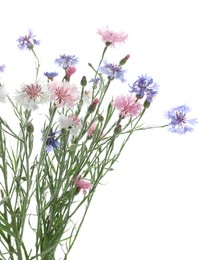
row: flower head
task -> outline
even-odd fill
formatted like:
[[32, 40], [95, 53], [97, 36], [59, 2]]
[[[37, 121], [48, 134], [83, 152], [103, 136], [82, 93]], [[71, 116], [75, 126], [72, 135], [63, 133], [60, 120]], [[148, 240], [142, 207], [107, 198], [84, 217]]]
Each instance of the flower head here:
[[147, 76], [148, 75], [143, 75], [138, 77], [138, 80], [135, 81], [131, 87], [131, 91], [130, 92], [136, 94], [137, 98], [142, 98], [145, 96], [147, 101], [150, 103], [152, 102], [153, 98], [157, 95], [158, 91], [159, 85], [156, 83], [153, 84], [153, 80], [152, 78]]
[[57, 83], [59, 82], [51, 81], [48, 86], [52, 93], [51, 99], [55, 101], [56, 107], [62, 107], [65, 105], [69, 107], [71, 107], [75, 105], [79, 98], [79, 94], [78, 90], [75, 85], [71, 84], [67, 82]]
[[55, 58], [55, 63], [56, 63], [64, 69], [66, 69], [70, 66], [73, 66], [77, 64], [78, 62], [78, 58], [74, 56], [76, 55], [68, 55], [62, 54], [64, 55], [60, 55], [60, 57], [56, 59]]
[[[49, 133], [49, 134], [46, 140], [46, 151], [50, 152], [51, 151], [54, 149], [58, 148], [60, 144], [57, 140], [56, 135], [60, 133], [59, 131], [53, 132], [51, 129]], [[42, 141], [44, 141], [45, 137], [45, 132], [44, 130], [40, 131], [42, 132]]]
[[75, 115], [71, 114], [73, 115], [66, 116], [62, 114], [59, 117], [59, 126], [61, 129], [65, 129], [69, 130], [72, 135], [76, 135], [81, 128], [82, 126], [81, 120]]
[[55, 78], [54, 77], [58, 76], [58, 73], [56, 72], [44, 72], [44, 75], [48, 78], [48, 82], [50, 79], [51, 81]]
[[169, 131], [170, 131], [174, 133], [185, 134], [186, 132], [190, 132], [194, 129], [191, 127], [197, 123], [197, 119], [188, 119], [186, 114], [192, 110], [187, 106], [183, 105], [175, 108], [173, 108], [165, 113], [165, 116], [169, 119], [170, 119], [169, 127]]
[[47, 87], [43, 84], [38, 83], [35, 83], [31, 84], [23, 84], [20, 89], [16, 91], [15, 98], [17, 104], [25, 107], [29, 110], [33, 110], [37, 109], [39, 104], [43, 104], [50, 101], [50, 92], [49, 92]]
[[106, 28], [107, 29], [98, 29], [97, 33], [100, 35], [101, 35], [102, 39], [106, 44], [107, 45], [112, 45], [110, 46], [115, 47], [115, 44], [118, 43], [124, 43], [128, 36], [128, 35], [123, 32], [119, 32], [121, 33], [114, 32], [108, 29], [108, 25]]
[[125, 69], [124, 71], [120, 65], [113, 64], [111, 63], [107, 63], [105, 60], [104, 65], [105, 66], [100, 66], [99, 69], [100, 72], [104, 74], [108, 75], [108, 76], [110, 80], [117, 79], [121, 80], [121, 82], [124, 82], [125, 81], [124, 76]]
[[33, 49], [34, 45], [39, 45], [40, 43], [40, 41], [35, 39], [35, 34], [34, 36], [32, 32], [30, 29], [28, 35], [22, 36], [17, 39], [18, 43], [18, 45], [19, 49], [23, 50], [24, 49]]
[[84, 192], [89, 189], [92, 188], [92, 185], [90, 181], [87, 181], [81, 177], [77, 176], [74, 180], [74, 183], [78, 189], [83, 191]]
[[123, 117], [134, 116], [138, 115], [142, 107], [142, 105], [141, 104], [137, 102], [136, 98], [130, 95], [125, 95], [127, 96], [122, 95], [120, 96], [118, 96], [113, 103], [114, 106], [120, 111], [120, 115]]
[[4, 73], [2, 72], [4, 72], [6, 67], [4, 63], [3, 65], [0, 65], [0, 72]]

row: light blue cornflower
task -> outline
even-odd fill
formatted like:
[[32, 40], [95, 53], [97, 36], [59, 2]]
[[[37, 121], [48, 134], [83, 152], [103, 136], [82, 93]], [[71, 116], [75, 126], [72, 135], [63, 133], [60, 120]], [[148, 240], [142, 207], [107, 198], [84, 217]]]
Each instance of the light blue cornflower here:
[[73, 66], [77, 64], [78, 62], [78, 58], [74, 56], [76, 55], [67, 55], [63, 54], [62, 56], [61, 54], [59, 58], [55, 59], [55, 63], [62, 67], [63, 69], [67, 69], [69, 66]]
[[108, 64], [105, 60], [104, 65], [105, 66], [101, 66], [98, 68], [99, 72], [103, 73], [104, 74], [108, 75], [109, 79], [111, 80], [115, 79], [119, 79], [122, 83], [123, 82], [125, 81], [124, 76], [125, 69], [124, 71], [121, 66], [116, 64], [109, 63]]
[[159, 85], [156, 83], [153, 84], [153, 78], [149, 77], [146, 75], [140, 75], [137, 80], [130, 86], [131, 90], [130, 92], [136, 94], [137, 98], [141, 99], [142, 98], [145, 96], [146, 100], [150, 103], [152, 102], [153, 98], [157, 95], [158, 91]]
[[35, 39], [35, 34], [34, 36], [31, 30], [29, 30], [29, 34], [24, 36], [22, 36], [17, 39], [18, 43], [18, 45], [19, 49], [23, 50], [24, 49], [33, 49], [34, 45], [39, 45], [40, 43], [40, 41]]
[[187, 117], [187, 113], [191, 111], [190, 107], [183, 105], [176, 107], [171, 109], [165, 113], [165, 115], [169, 120], [170, 118], [169, 129], [167, 129], [171, 132], [175, 133], [184, 134], [187, 132], [191, 132], [193, 129], [192, 125], [193, 126], [197, 123], [197, 119], [188, 119]]

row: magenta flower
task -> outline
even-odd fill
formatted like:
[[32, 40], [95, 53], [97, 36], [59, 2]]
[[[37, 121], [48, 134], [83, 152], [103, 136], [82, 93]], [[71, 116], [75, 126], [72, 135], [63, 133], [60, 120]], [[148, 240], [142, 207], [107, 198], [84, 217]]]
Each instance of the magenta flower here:
[[40, 41], [35, 39], [35, 34], [34, 36], [31, 30], [29, 30], [29, 34], [24, 36], [22, 36], [17, 39], [18, 43], [18, 45], [19, 49], [23, 50], [24, 49], [33, 49], [34, 45], [39, 45], [40, 43]]
[[92, 185], [90, 181], [86, 181], [86, 180], [78, 176], [74, 179], [74, 183], [78, 189], [83, 191], [84, 192], [89, 189], [92, 188]]
[[56, 107], [62, 107], [65, 105], [69, 107], [71, 107], [75, 105], [79, 98], [79, 94], [78, 90], [75, 85], [65, 82], [59, 83], [54, 81], [50, 83], [49, 84], [48, 86], [52, 93], [51, 99], [55, 101]]
[[124, 43], [128, 36], [128, 35], [123, 32], [117, 33], [112, 31], [108, 29], [108, 25], [106, 28], [107, 29], [98, 29], [97, 33], [102, 36], [102, 40], [108, 45], [112, 45], [110, 46], [115, 47], [115, 44], [118, 43]]
[[132, 95], [125, 95], [127, 96], [122, 95], [120, 96], [118, 96], [113, 103], [114, 106], [120, 111], [120, 115], [123, 117], [134, 116], [138, 115], [142, 107], [143, 106], [139, 103], [137, 101], [136, 97], [130, 96]]

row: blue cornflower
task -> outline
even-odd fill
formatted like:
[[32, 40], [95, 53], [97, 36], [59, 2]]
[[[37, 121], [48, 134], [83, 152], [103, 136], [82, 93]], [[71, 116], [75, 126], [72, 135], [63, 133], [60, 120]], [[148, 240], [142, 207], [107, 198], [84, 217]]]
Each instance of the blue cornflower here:
[[94, 78], [96, 79], [92, 78], [91, 78], [89, 82], [89, 83], [93, 83], [95, 86], [98, 85], [98, 84], [100, 80], [100, 78]]
[[159, 85], [156, 83], [153, 84], [153, 80], [152, 78], [147, 76], [148, 75], [142, 75], [137, 78], [139, 79], [135, 81], [131, 87], [131, 93], [135, 93], [137, 97], [139, 99], [144, 97], [145, 95], [147, 101], [150, 103], [152, 102], [153, 98], [157, 95], [158, 91]]
[[99, 72], [103, 73], [104, 74], [108, 75], [108, 76], [110, 80], [117, 79], [121, 80], [121, 82], [125, 82], [124, 75], [125, 70], [124, 69], [123, 71], [121, 66], [116, 64], [108, 63], [105, 61], [104, 64], [105, 64], [104, 66], [100, 66], [99, 68]]
[[55, 63], [56, 63], [64, 69], [66, 69], [70, 66], [73, 66], [78, 63], [78, 58], [74, 56], [76, 55], [68, 55], [62, 54], [64, 55], [60, 55], [60, 57], [56, 59], [55, 58]]
[[58, 73], [56, 72], [44, 72], [44, 74], [48, 79], [49, 80], [53, 80], [54, 77], [58, 76]]
[[[46, 151], [50, 152], [51, 151], [54, 149], [58, 148], [60, 144], [56, 139], [56, 135], [60, 133], [60, 131], [53, 132], [51, 129], [50, 132], [47, 138], [46, 143]], [[42, 135], [43, 133], [42, 140], [43, 142], [44, 140], [44, 130], [42, 130]]]
[[[186, 114], [192, 110], [187, 106], [183, 105], [175, 108], [173, 108], [165, 113], [165, 116], [169, 119], [171, 120], [169, 124], [169, 131], [174, 133], [185, 134], [186, 132], [190, 132], [193, 130], [192, 126], [195, 125], [197, 123], [197, 119], [188, 119]], [[193, 125], [191, 126], [189, 125]]]
[[0, 72], [4, 72], [6, 67], [4, 63], [3, 65], [0, 65]]
[[35, 46], [33, 45], [39, 45], [40, 43], [40, 41], [35, 39], [35, 34], [34, 36], [31, 30], [29, 30], [29, 34], [24, 36], [19, 37], [17, 40], [18, 42], [18, 46], [21, 50], [26, 49], [31, 49]]

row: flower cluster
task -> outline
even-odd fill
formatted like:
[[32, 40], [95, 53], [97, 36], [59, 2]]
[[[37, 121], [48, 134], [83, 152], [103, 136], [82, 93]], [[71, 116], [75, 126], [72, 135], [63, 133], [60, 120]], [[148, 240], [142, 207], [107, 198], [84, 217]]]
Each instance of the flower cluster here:
[[[16, 259], [33, 259], [41, 255], [43, 259], [55, 259], [56, 249], [61, 245], [60, 241], [68, 241], [64, 254], [66, 258], [75, 241], [88, 208], [98, 185], [107, 173], [112, 170], [126, 144], [134, 132], [151, 128], [167, 127], [169, 131], [173, 133], [184, 134], [191, 131], [198, 120], [188, 118], [189, 107], [184, 105], [173, 108], [165, 113], [167, 121], [164, 125], [152, 127], [142, 127], [142, 122], [145, 111], [149, 109], [159, 91], [159, 84], [155, 82], [153, 78], [145, 73], [133, 79], [132, 83], [127, 83], [125, 75], [128, 71], [124, 68], [130, 57], [129, 53], [118, 62], [108, 62], [105, 57], [108, 48], [115, 48], [118, 44], [125, 43], [128, 36], [123, 32], [112, 32], [108, 27], [97, 31], [104, 43], [103, 50], [100, 61], [97, 66], [89, 65], [94, 74], [92, 78], [88, 78], [84, 75], [78, 83], [73, 79], [79, 59], [75, 55], [63, 54], [54, 59], [54, 63], [63, 69], [63, 75], [59, 75], [56, 71], [41, 72], [39, 60], [35, 49], [40, 43], [30, 29], [28, 34], [18, 38], [18, 48], [32, 52], [36, 65], [36, 76], [32, 81], [23, 83], [15, 91], [12, 97], [7, 93], [5, 85], [0, 78], [0, 102], [8, 102], [12, 106], [19, 123], [15, 128], [5, 120], [1, 112], [0, 121], [0, 159], [1, 163], [0, 172], [1, 193], [0, 208], [0, 239], [5, 240], [6, 253], [12, 260], [15, 254]], [[29, 212], [30, 200], [35, 200], [37, 221], [34, 220], [35, 226], [30, 228], [36, 232], [35, 249], [27, 253], [23, 237], [27, 215], [29, 215], [28, 222], [30, 222], [32, 216]], [[118, 86], [123, 84], [124, 93], [106, 100], [106, 97], [115, 81]], [[36, 123], [35, 119], [35, 112], [43, 106], [44, 118]], [[79, 221], [71, 221], [81, 209], [83, 216]], [[35, 139], [37, 134], [36, 125], [41, 127], [41, 140]], [[0, 68], [0, 76], [8, 72], [4, 63]], [[10, 138], [17, 144], [12, 148], [7, 143]], [[34, 146], [40, 147], [39, 153], [34, 155]], [[38, 76], [42, 75], [43, 79], [39, 80]], [[0, 252], [0, 258], [4, 255]], [[73, 227], [68, 227], [73, 223]]]

